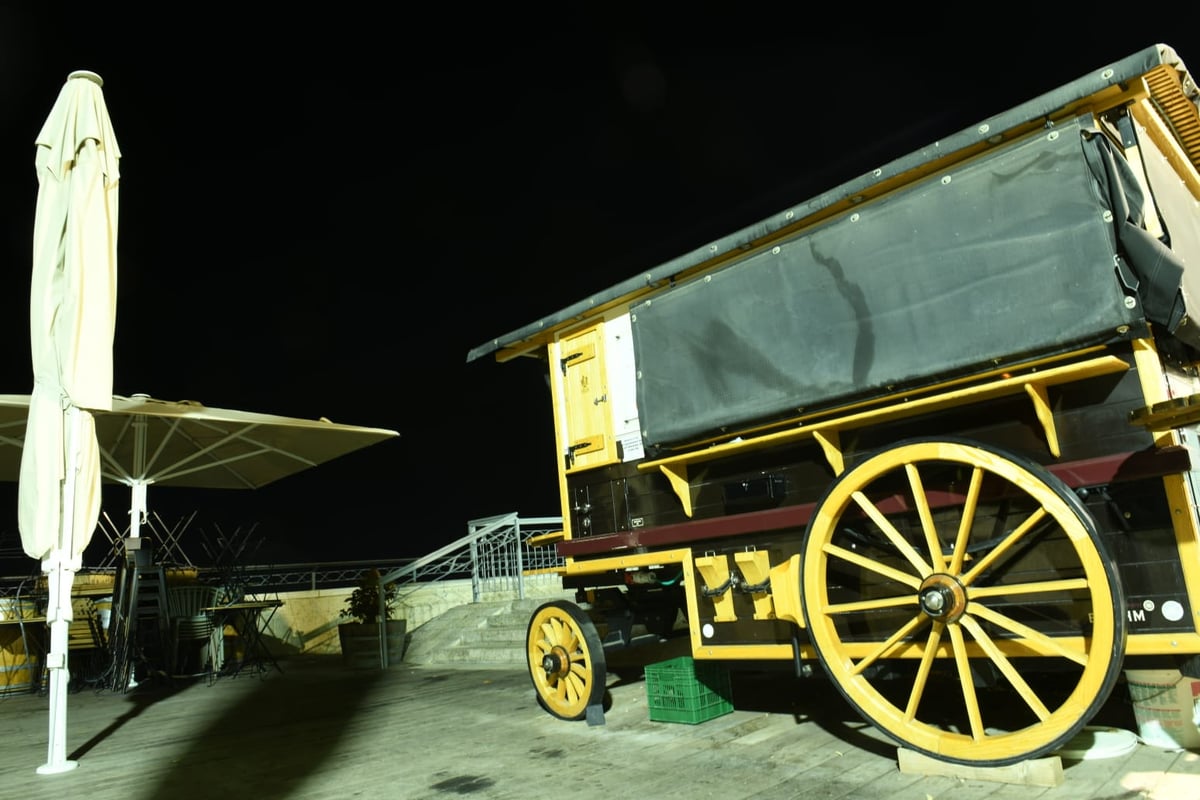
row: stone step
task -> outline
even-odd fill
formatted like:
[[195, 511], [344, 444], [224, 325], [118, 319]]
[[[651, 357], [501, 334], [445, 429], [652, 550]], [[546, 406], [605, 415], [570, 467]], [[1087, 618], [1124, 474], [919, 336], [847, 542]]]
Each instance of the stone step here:
[[522, 646], [517, 646], [510, 643], [482, 643], [473, 645], [458, 645], [447, 649], [442, 652], [437, 660], [431, 663], [464, 663], [487, 664], [524, 664], [526, 660], [525, 652]]
[[541, 597], [519, 600], [490, 600], [458, 606], [427, 622], [412, 632], [404, 660], [416, 664], [457, 663], [469, 662], [497, 664], [520, 664], [526, 661], [526, 638], [529, 620], [534, 610], [552, 598]]

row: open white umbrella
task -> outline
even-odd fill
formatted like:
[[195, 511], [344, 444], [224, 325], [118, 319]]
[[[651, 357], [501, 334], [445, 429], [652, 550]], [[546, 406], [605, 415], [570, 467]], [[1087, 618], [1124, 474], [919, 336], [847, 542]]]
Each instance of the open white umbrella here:
[[[323, 418], [315, 420], [211, 407], [192, 401], [165, 401], [142, 395], [112, 397], [110, 410], [92, 412], [103, 481], [130, 486], [130, 538], [136, 537], [147, 513], [147, 488], [151, 485], [220, 489], [254, 489], [399, 435], [395, 430], [335, 423]], [[0, 395], [0, 480], [11, 479], [25, 436], [25, 418], [31, 403], [30, 395]]]
[[99, 457], [91, 410], [110, 410], [112, 393], [112, 350], [116, 312], [119, 151], [97, 74], [85, 71], [71, 72], [37, 138], [35, 164], [39, 184], [34, 229], [30, 309], [31, 350], [34, 380], [20, 469], [17, 517], [24, 551], [40, 561], [47, 576], [50, 646], [47, 658], [50, 704], [48, 761], [36, 770], [42, 774], [60, 773], [78, 765], [65, 757], [66, 701], [68, 682], [68, 628], [72, 619], [71, 586], [99, 517], [101, 492]]

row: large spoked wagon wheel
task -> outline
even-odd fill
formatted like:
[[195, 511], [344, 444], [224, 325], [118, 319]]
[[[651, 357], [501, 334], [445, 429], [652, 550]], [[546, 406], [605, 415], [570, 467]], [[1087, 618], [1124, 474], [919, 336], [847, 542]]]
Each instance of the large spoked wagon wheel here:
[[1039, 464], [992, 447], [954, 439], [903, 441], [848, 470], [829, 487], [810, 522], [803, 547], [802, 594], [805, 618], [813, 646], [835, 685], [864, 718], [908, 748], [947, 762], [998, 767], [1050, 753], [1076, 734], [1105, 702], [1119, 676], [1126, 635], [1123, 590], [1089, 513], [1071, 489]]
[[606, 663], [601, 641], [595, 625], [586, 613], [576, 605], [565, 601], [551, 601], [540, 606], [533, 613], [527, 631], [527, 647], [529, 670], [541, 705], [550, 713], [562, 719], [577, 720], [585, 717], [589, 706], [602, 704], [606, 687]]

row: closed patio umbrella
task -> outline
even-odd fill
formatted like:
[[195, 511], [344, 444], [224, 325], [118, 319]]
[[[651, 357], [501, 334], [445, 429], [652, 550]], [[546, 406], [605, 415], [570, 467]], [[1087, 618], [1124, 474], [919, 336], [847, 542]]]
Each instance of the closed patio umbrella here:
[[34, 379], [19, 474], [18, 519], [23, 549], [31, 558], [40, 559], [48, 584], [47, 619], [50, 625], [48, 760], [37, 772], [50, 775], [76, 767], [65, 754], [68, 627], [72, 619], [71, 586], [99, 517], [101, 474], [92, 411], [112, 409], [112, 350], [116, 313], [119, 152], [98, 75], [85, 71], [71, 72], [37, 138], [35, 164], [39, 184], [34, 227], [30, 307], [31, 353]]

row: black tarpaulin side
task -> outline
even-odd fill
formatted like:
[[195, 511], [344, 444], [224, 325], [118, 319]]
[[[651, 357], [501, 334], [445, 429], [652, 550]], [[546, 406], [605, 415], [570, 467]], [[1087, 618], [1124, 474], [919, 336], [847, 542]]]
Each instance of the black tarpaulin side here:
[[1114, 152], [1111, 143], [1102, 136], [1097, 136], [1093, 147], [1084, 151], [1098, 160], [1094, 167], [1102, 189], [1106, 190], [1106, 199], [1113, 212], [1113, 220], [1122, 250], [1139, 281], [1138, 294], [1145, 307], [1146, 318], [1173, 334], [1178, 334], [1187, 311], [1182, 290], [1183, 263], [1172, 251], [1144, 228], [1144, 199], [1137, 178], [1124, 158]]
[[1116, 273], [1117, 238], [1108, 197], [1113, 181], [1094, 173], [1096, 138], [1076, 120], [1017, 141], [714, 272], [655, 295], [631, 309], [641, 429], [648, 450], [712, 435], [730, 428], [1015, 361], [1126, 336], [1144, 329], [1140, 303], [1130, 303]]

